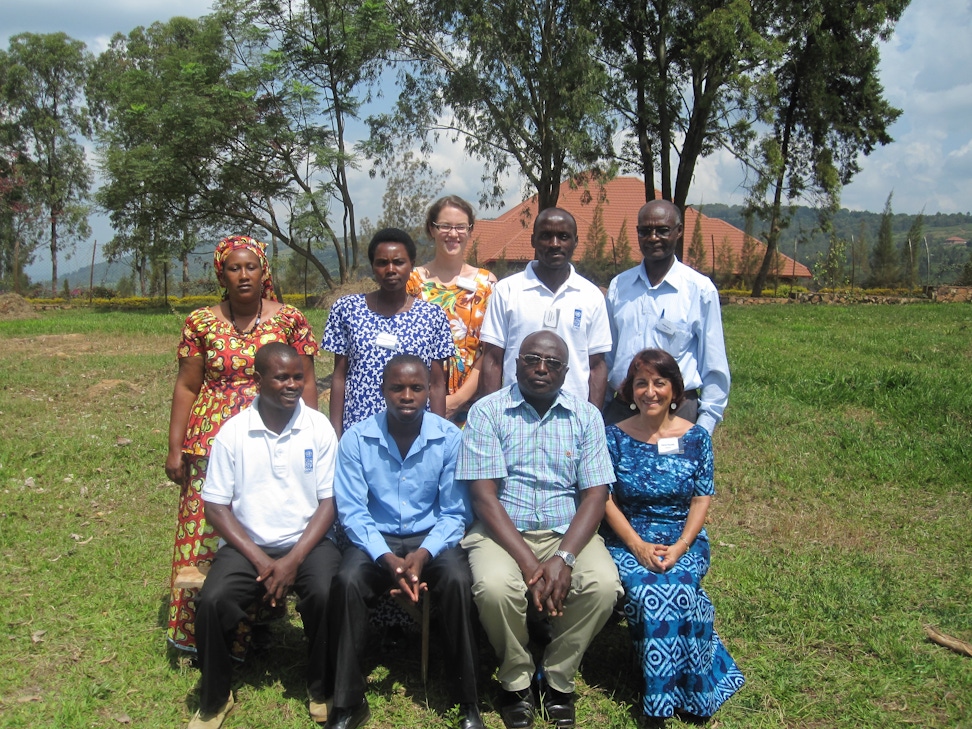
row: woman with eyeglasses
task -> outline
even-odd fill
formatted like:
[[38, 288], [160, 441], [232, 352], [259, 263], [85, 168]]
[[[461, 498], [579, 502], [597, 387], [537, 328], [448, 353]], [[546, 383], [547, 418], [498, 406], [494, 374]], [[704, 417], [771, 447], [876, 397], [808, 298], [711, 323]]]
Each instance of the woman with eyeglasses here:
[[448, 319], [457, 351], [447, 362], [446, 416], [459, 425], [463, 424], [478, 389], [481, 361], [480, 335], [487, 304], [497, 277], [487, 270], [467, 264], [465, 258], [474, 223], [474, 213], [470, 204], [458, 196], [450, 195], [439, 199], [432, 204], [426, 217], [426, 231], [434, 243], [435, 255], [431, 261], [414, 269], [409, 280], [408, 293], [442, 308]]

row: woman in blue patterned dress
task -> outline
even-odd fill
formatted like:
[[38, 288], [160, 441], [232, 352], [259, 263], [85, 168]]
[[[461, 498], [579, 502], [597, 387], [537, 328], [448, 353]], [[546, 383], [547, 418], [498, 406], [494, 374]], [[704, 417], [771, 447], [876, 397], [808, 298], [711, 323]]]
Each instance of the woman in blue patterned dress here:
[[407, 353], [419, 356], [431, 370], [429, 405], [431, 411], [444, 417], [446, 392], [445, 362], [453, 356], [455, 348], [448, 320], [442, 309], [409, 295], [406, 289], [416, 256], [416, 245], [407, 233], [394, 227], [377, 231], [369, 244], [368, 254], [379, 289], [373, 292], [342, 297], [331, 307], [320, 348], [335, 353], [329, 412], [330, 420], [339, 437], [352, 425], [386, 408], [381, 391], [383, 365], [395, 354]]
[[643, 712], [657, 723], [677, 713], [709, 718], [743, 684], [745, 679], [714, 630], [714, 607], [700, 583], [709, 566], [710, 550], [704, 523], [714, 489], [712, 444], [707, 430], [673, 414], [685, 390], [676, 360], [663, 350], [651, 349], [640, 352], [632, 361], [620, 394], [638, 413], [606, 429], [607, 439], [617, 478], [606, 508], [606, 543], [618, 567], [626, 595], [625, 614], [644, 677]]

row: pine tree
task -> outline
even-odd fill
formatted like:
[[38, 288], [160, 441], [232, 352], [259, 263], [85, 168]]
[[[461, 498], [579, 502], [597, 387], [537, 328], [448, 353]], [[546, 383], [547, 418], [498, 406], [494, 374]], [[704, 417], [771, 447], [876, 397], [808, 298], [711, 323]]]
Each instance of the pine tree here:
[[716, 265], [718, 282], [724, 289], [730, 286], [734, 278], [736, 265], [736, 259], [728, 237], [724, 237], [718, 251], [716, 259]]
[[697, 211], [696, 218], [686, 263], [699, 272], [703, 272], [706, 262], [706, 250], [701, 227], [702, 216], [701, 207]]
[[888, 197], [882, 215], [877, 241], [871, 255], [872, 274], [868, 284], [872, 287], [883, 288], [890, 288], [896, 286], [900, 281], [900, 270], [897, 253], [894, 245], [892, 227], [893, 214], [891, 204], [893, 192]]

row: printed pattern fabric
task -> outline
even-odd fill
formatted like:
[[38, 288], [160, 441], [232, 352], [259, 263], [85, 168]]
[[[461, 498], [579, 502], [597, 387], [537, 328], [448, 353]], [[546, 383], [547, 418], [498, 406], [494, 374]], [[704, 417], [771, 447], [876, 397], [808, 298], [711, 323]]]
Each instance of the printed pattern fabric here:
[[[341, 297], [330, 310], [320, 348], [348, 357], [348, 365], [345, 383], [345, 400], [343, 416], [344, 430], [376, 413], [384, 410], [386, 406], [381, 390], [382, 371], [386, 363], [396, 354], [412, 354], [421, 358], [428, 368], [434, 360], [448, 360], [453, 356], [455, 349], [446, 316], [440, 308], [416, 298], [409, 310], [387, 317], [370, 310], [363, 293]], [[379, 346], [376, 341], [381, 334], [394, 335], [396, 343], [395, 350]]]
[[455, 286], [444, 286], [433, 281], [424, 281], [417, 270], [413, 270], [407, 288], [408, 293], [422, 300], [440, 307], [447, 316], [457, 352], [447, 362], [448, 394], [454, 394], [463, 385], [480, 353], [480, 336], [487, 305], [493, 286], [489, 280], [490, 272], [484, 269], [479, 269], [475, 278], [476, 288], [474, 292]]
[[[318, 348], [309, 324], [303, 314], [295, 307], [287, 305], [246, 335], [239, 335], [232, 326], [218, 319], [209, 307], [196, 310], [187, 317], [178, 351], [178, 359], [194, 356], [205, 357], [204, 381], [191, 410], [183, 450], [187, 460], [187, 477], [181, 489], [176, 536], [172, 564], [172, 582], [182, 567], [209, 565], [218, 547], [218, 538], [205, 521], [201, 495], [212, 442], [223, 423], [249, 405], [257, 394], [253, 365], [257, 350], [266, 343], [275, 342], [289, 343], [301, 354], [314, 356]], [[171, 644], [182, 650], [195, 651], [195, 614], [193, 601], [196, 591], [173, 588], [171, 592], [167, 638]], [[239, 634], [233, 653], [240, 658], [245, 651], [245, 630]]]
[[[666, 573], [656, 573], [644, 568], [610, 529], [604, 528], [605, 542], [617, 565], [625, 593], [625, 615], [644, 678], [643, 712], [651, 717], [670, 717], [678, 710], [708, 718], [744, 684], [744, 678], [714, 629], [714, 606], [700, 583], [709, 568], [710, 546], [704, 528], [686, 554]], [[620, 508], [640, 537], [650, 543], [673, 544], [682, 533], [692, 497], [713, 494], [713, 463], [710, 437], [705, 429], [696, 424], [679, 440], [684, 453], [659, 455], [656, 446], [633, 439], [615, 426], [607, 427], [607, 442], [618, 480], [611, 489]]]

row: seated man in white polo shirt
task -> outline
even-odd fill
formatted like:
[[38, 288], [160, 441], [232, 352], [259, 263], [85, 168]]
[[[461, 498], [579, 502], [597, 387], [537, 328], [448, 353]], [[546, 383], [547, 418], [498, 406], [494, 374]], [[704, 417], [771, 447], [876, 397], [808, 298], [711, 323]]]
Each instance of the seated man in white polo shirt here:
[[327, 721], [325, 699], [332, 694], [333, 677], [328, 675], [326, 614], [331, 582], [342, 558], [335, 544], [326, 537], [335, 518], [332, 486], [337, 445], [336, 435], [327, 417], [302, 403], [304, 367], [301, 355], [285, 343], [268, 343], [256, 353], [255, 367], [259, 393], [252, 406], [228, 420], [214, 440], [203, 495], [206, 519], [223, 539], [196, 603], [196, 633], [201, 677], [198, 709], [188, 729], [218, 729], [233, 706], [231, 644], [235, 630], [250, 604], [261, 599], [275, 606], [293, 588], [301, 598], [297, 604], [309, 645], [307, 679], [311, 717], [318, 722]]

